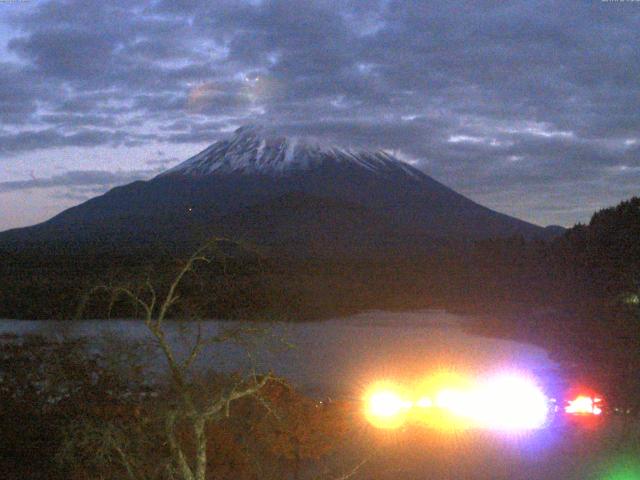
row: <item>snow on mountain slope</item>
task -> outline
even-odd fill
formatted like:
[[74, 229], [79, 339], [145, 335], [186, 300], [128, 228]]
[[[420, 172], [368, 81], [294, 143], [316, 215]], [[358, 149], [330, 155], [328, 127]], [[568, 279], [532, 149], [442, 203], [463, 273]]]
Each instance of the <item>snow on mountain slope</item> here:
[[182, 163], [158, 176], [162, 176], [179, 174], [191, 176], [201, 176], [232, 173], [257, 174], [276, 176], [285, 175], [293, 171], [302, 171], [314, 168], [327, 161], [353, 164], [375, 173], [384, 174], [391, 171], [400, 171], [417, 178], [424, 176], [420, 171], [397, 159], [381, 151], [352, 150], [329, 146], [308, 139], [280, 136], [262, 126], [245, 126], [236, 130], [231, 138], [219, 141]]

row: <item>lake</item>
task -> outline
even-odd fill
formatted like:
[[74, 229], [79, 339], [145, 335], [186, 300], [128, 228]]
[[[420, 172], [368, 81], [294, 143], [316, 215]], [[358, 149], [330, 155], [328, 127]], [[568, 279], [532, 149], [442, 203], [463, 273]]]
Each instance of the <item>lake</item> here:
[[[466, 333], [463, 326], [473, 318], [440, 311], [426, 310], [405, 313], [373, 311], [347, 317], [312, 323], [269, 325], [272, 338], [285, 338], [296, 346], [286, 350], [276, 341], [261, 341], [255, 359], [262, 368], [269, 368], [286, 377], [302, 390], [318, 398], [332, 397], [360, 399], [364, 390], [371, 382], [381, 379], [394, 379], [399, 383], [412, 381], [440, 369], [451, 369], [465, 372], [526, 371], [543, 379], [555, 366], [543, 349], [527, 344], [483, 337]], [[600, 430], [555, 427], [512, 435], [480, 431], [456, 432], [452, 435], [419, 428], [391, 431], [359, 427], [337, 459], [353, 466], [353, 459], [372, 457], [359, 477], [381, 480], [447, 478], [472, 478], [476, 480], [534, 480], [600, 478], [593, 475], [610, 456], [611, 446], [619, 437], [620, 419], [612, 419]], [[139, 340], [149, 337], [143, 323], [131, 320], [98, 320], [75, 322], [0, 320], [0, 333], [39, 334], [50, 336], [94, 336], [97, 346], [102, 338], [117, 337], [130, 340]], [[197, 367], [228, 371], [246, 368], [250, 364], [243, 350], [233, 345], [217, 345], [206, 348]], [[169, 322], [167, 328], [172, 343], [181, 354], [187, 353], [194, 325]], [[204, 335], [216, 335], [226, 328], [239, 326], [237, 322], [208, 321], [203, 323]], [[158, 370], [164, 364], [156, 357], [153, 362]]]
[[[264, 370], [269, 369], [287, 378], [305, 392], [319, 396], [357, 396], [371, 382], [382, 378], [406, 381], [423, 376], [434, 370], [447, 369], [476, 372], [514, 370], [536, 373], [551, 370], [554, 365], [543, 349], [531, 345], [505, 340], [482, 337], [466, 333], [463, 328], [469, 317], [438, 310], [426, 310], [413, 312], [395, 312], [371, 311], [347, 317], [318, 322], [293, 324], [270, 324], [268, 337], [257, 340], [251, 363], [245, 351], [234, 345], [207, 345], [200, 358], [199, 367], [225, 371], [246, 369], [252, 362]], [[115, 336], [129, 340], [140, 340], [150, 337], [144, 324], [134, 320], [90, 320], [77, 322], [0, 320], [0, 333], [39, 334], [50, 336]], [[167, 328], [172, 343], [181, 354], [188, 352], [195, 325], [169, 322]], [[238, 322], [207, 321], [202, 323], [204, 337], [213, 336], [225, 329], [239, 326]], [[284, 348], [279, 339], [284, 339], [295, 348]], [[152, 363], [160, 368], [162, 359], [156, 358]]]

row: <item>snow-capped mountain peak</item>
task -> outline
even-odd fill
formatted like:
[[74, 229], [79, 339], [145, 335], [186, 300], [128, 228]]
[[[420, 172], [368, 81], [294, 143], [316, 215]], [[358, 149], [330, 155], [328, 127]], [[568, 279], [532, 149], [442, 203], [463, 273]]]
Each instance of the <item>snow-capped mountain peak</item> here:
[[65, 211], [40, 225], [0, 235], [0, 247], [37, 238], [69, 245], [102, 245], [110, 249], [137, 243], [141, 246], [172, 245], [191, 248], [210, 236], [222, 236], [279, 248], [288, 255], [335, 255], [376, 256], [392, 251], [413, 253], [419, 243], [431, 249], [430, 239], [482, 239], [521, 235], [527, 238], [548, 238], [554, 234], [539, 227], [491, 210], [476, 203], [383, 151], [359, 151], [338, 148], [316, 141], [279, 135], [261, 127], [244, 127], [156, 178], [117, 187], [102, 195]]
[[327, 145], [309, 138], [281, 135], [263, 126], [249, 125], [238, 128], [231, 137], [219, 141], [182, 163], [161, 174], [161, 176], [170, 175], [205, 176], [215, 174], [239, 173], [244, 174], [259, 174], [273, 176], [284, 175], [292, 171], [307, 170], [318, 166], [325, 162], [337, 162], [353, 164], [373, 172], [381, 173], [401, 170], [413, 177], [419, 177], [423, 175], [420, 171], [382, 151], [373, 151], [346, 149], [331, 145]]

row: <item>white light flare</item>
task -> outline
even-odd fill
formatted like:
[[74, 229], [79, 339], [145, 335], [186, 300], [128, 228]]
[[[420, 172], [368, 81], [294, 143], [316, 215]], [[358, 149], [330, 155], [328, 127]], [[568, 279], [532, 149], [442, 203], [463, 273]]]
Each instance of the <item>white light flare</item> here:
[[463, 390], [445, 388], [437, 393], [435, 404], [438, 408], [445, 410], [452, 414], [462, 417], [467, 417], [471, 416], [473, 408], [473, 400], [474, 392], [471, 390], [467, 391]]
[[541, 428], [546, 424], [549, 411], [549, 400], [540, 388], [530, 379], [517, 375], [502, 375], [490, 379], [478, 387], [470, 396], [465, 403], [466, 415], [480, 427], [494, 430], [511, 431], [533, 430]]
[[384, 417], [389, 418], [398, 415], [402, 410], [411, 408], [411, 403], [403, 400], [395, 393], [391, 391], [381, 391], [372, 395], [370, 399], [370, 411], [372, 415], [379, 417]]

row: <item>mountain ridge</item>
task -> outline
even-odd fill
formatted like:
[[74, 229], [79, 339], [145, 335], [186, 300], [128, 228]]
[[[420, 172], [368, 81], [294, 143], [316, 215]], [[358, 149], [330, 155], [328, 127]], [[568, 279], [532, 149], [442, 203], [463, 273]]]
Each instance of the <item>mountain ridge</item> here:
[[[316, 244], [315, 252], [322, 251], [318, 238], [325, 239], [327, 253], [336, 250], [367, 255], [365, 245], [376, 246], [370, 254], [386, 243], [366, 236], [394, 236], [388, 247], [406, 251], [446, 239], [460, 241], [499, 237], [549, 238], [557, 235], [557, 229], [547, 229], [489, 209], [463, 196], [412, 166], [382, 151], [345, 149], [299, 138], [292, 139], [258, 127], [242, 127], [228, 138], [219, 141], [178, 165], [147, 181], [138, 181], [118, 187], [67, 210], [38, 225], [0, 233], [0, 243], [17, 245], [32, 243], [62, 242], [97, 245], [102, 240], [125, 246], [135, 244], [182, 244], [192, 246], [197, 238], [222, 232], [231, 237], [247, 233], [259, 243], [261, 237], [273, 244], [281, 243], [284, 251], [292, 238], [285, 235], [279, 238], [266, 230], [265, 217], [273, 217], [282, 232], [295, 232], [298, 221], [304, 224], [291, 248], [292, 252], [306, 241]], [[323, 214], [319, 205], [325, 205], [332, 217]], [[305, 202], [306, 198], [308, 212], [302, 212]], [[277, 198], [288, 199], [279, 204]]]

